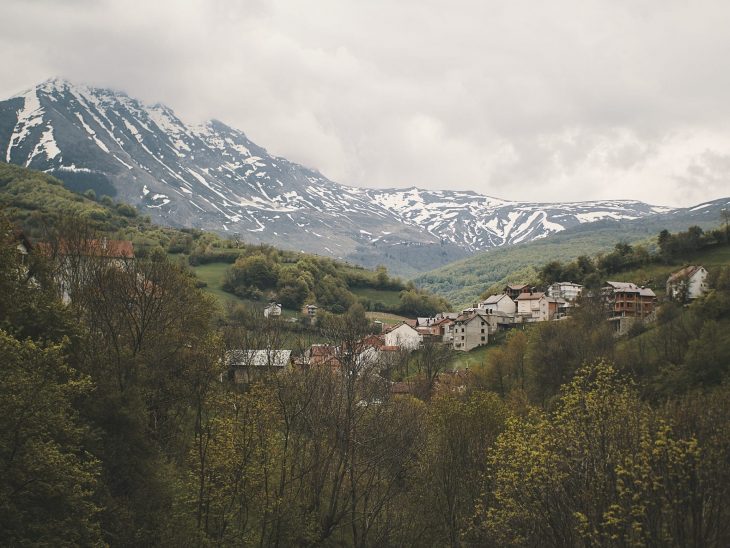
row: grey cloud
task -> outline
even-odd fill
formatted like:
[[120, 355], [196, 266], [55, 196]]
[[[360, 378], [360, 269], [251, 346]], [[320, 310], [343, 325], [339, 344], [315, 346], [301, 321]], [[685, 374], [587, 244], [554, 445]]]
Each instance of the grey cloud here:
[[715, 178], [697, 173], [696, 165], [708, 170], [701, 151], [730, 155], [730, 71], [724, 70], [730, 49], [730, 4], [720, 1], [651, 0], [523, 2], [419, 0], [357, 2], [353, 0], [283, 0], [273, 3], [262, 0], [53, 2], [4, 0], [0, 50], [6, 63], [0, 94], [6, 97], [55, 74], [94, 85], [116, 87], [150, 102], [164, 101], [189, 122], [215, 117], [241, 129], [272, 152], [316, 168], [339, 182], [368, 186], [411, 186], [469, 189], [513, 199], [559, 200], [622, 197], [675, 205], [730, 194]]

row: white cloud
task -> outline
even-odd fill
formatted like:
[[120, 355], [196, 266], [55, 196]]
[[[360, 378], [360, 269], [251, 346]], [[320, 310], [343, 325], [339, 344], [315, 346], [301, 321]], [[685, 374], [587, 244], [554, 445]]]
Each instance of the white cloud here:
[[117, 87], [149, 102], [163, 101], [189, 122], [215, 117], [241, 129], [269, 151], [316, 168], [334, 180], [353, 185], [469, 189], [510, 199], [560, 200], [623, 197], [679, 206], [730, 194], [726, 179], [727, 162], [716, 160], [730, 156], [730, 73], [724, 69], [730, 48], [730, 4], [720, 1], [645, 0], [528, 2], [416, 0], [238, 1], [86, 1], [68, 2], [4, 0], [0, 50], [6, 63], [0, 94], [5, 97], [54, 75], [96, 85]]

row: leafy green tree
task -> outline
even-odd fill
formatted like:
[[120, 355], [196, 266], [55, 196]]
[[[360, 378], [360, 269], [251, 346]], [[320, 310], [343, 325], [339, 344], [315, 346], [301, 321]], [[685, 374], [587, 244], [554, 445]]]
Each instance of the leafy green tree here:
[[529, 340], [526, 332], [521, 330], [513, 330], [508, 335], [504, 345], [490, 352], [486, 365], [486, 387], [504, 397], [515, 389], [525, 391], [528, 371], [528, 356]]
[[399, 312], [404, 315], [409, 316], [432, 316], [440, 312], [451, 310], [449, 304], [442, 297], [431, 295], [414, 288], [401, 291], [400, 298]]
[[504, 428], [508, 415], [506, 404], [493, 393], [477, 391], [463, 398], [453, 394], [439, 394], [432, 400], [428, 413], [426, 449], [421, 459], [416, 485], [418, 518], [431, 537], [431, 545], [459, 546], [463, 535], [467, 530], [475, 511], [475, 505], [479, 498], [481, 486], [475, 479], [486, 472], [487, 454]]
[[558, 322], [542, 322], [531, 330], [527, 349], [525, 386], [532, 401], [547, 405], [558, 392], [561, 386], [570, 380], [575, 372], [585, 364], [602, 358], [613, 359], [615, 343], [612, 330], [606, 321], [600, 304], [585, 299], [569, 319]]
[[539, 273], [541, 284], [545, 285], [549, 285], [563, 280], [563, 264], [558, 261], [552, 261], [543, 266]]
[[66, 350], [62, 344], [43, 347], [28, 339], [19, 341], [0, 329], [0, 361], [3, 365], [3, 373], [0, 377], [0, 462], [4, 473], [0, 476], [0, 536], [7, 545], [89, 545], [101, 543], [101, 537], [95, 495], [97, 488], [98, 463], [83, 447], [82, 441], [87, 434], [73, 407], [73, 400], [92, 391], [91, 381], [67, 366], [63, 356]]
[[246, 257], [239, 258], [227, 273], [225, 283], [226, 289], [234, 291], [243, 287], [253, 287], [259, 289], [270, 289], [276, 286], [278, 279], [278, 274], [276, 266], [274, 262], [263, 254], [257, 254]]
[[0, 464], [4, 472], [0, 476], [0, 538], [9, 545], [96, 544], [101, 542], [97, 501], [99, 464], [83, 445], [89, 434], [74, 405], [94, 389], [90, 379], [70, 367], [67, 358], [80, 334], [68, 311], [57, 298], [48, 261], [39, 254], [21, 255], [9, 224], [0, 218], [0, 361], [2, 368], [0, 379]]
[[483, 508], [476, 513], [481, 521], [482, 540], [503, 546], [577, 546], [690, 545], [695, 546], [716, 545], [717, 538], [701, 529], [703, 509], [716, 508], [711, 501], [696, 500], [693, 493], [698, 474], [701, 451], [695, 438], [682, 438], [645, 403], [641, 401], [636, 390], [609, 365], [598, 363], [580, 371], [564, 389], [555, 411], [549, 415], [535, 413], [525, 419], [516, 418], [509, 421], [505, 433], [500, 436], [490, 457], [489, 489]]

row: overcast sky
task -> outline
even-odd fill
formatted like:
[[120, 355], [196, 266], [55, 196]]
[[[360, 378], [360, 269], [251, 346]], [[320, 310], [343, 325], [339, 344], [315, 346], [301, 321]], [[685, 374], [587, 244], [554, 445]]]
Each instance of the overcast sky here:
[[188, 123], [216, 118], [241, 130], [272, 153], [315, 168], [337, 182], [359, 186], [468, 189], [507, 199], [553, 201], [630, 198], [666, 205], [688, 205], [730, 194], [730, 2], [693, 0], [500, 0], [308, 0], [102, 1], [0, 0], [0, 51], [3, 61], [0, 95], [5, 98], [55, 75], [95, 86], [117, 88], [147, 102], [164, 102]]

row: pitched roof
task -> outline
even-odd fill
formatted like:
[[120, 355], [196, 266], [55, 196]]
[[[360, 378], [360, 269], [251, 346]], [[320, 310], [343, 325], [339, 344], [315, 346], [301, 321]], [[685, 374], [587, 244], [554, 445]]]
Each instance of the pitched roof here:
[[449, 319], [453, 320], [457, 318], [459, 314], [460, 313], [452, 312], [442, 312], [436, 315], [437, 318], [445, 319]]
[[389, 327], [384, 333], [388, 333], [397, 329], [403, 326], [406, 326], [416, 331], [416, 325], [415, 320], [405, 320], [398, 323]]
[[501, 294], [497, 295], [492, 295], [483, 301], [482, 300], [482, 304], [488, 305], [491, 304], [497, 304], [498, 302], [504, 298], [510, 299], [511, 300], [509, 296], [505, 294]]
[[521, 290], [529, 286], [526, 284], [508, 284], [506, 287], [512, 290]]
[[614, 293], [636, 293], [642, 296], [656, 297], [655, 293], [649, 288], [644, 287], [640, 287], [633, 283], [629, 282], [620, 282], [608, 281], [607, 284], [613, 289]]
[[629, 282], [625, 282], [607, 281], [606, 283], [615, 290], [624, 291], [638, 291], [639, 288], [633, 283]]
[[365, 337], [361, 340], [361, 344], [365, 346], [369, 346], [380, 349], [385, 345], [384, 337], [377, 335], [372, 334]]
[[518, 296], [516, 300], [520, 301], [533, 300], [539, 300], [545, 295], [544, 292], [533, 292], [531, 293], [523, 293]]
[[334, 355], [336, 352], [336, 347], [331, 345], [323, 344], [313, 344], [310, 348], [310, 356], [325, 356]]
[[670, 275], [670, 276], [666, 282], [671, 283], [677, 281], [683, 278], [689, 278], [693, 276], [698, 271], [704, 267], [701, 266], [689, 265]]
[[[435, 321], [432, 325], [433, 326], [440, 326], [444, 324], [448, 324], [453, 323], [454, 319], [448, 317], [444, 317]], [[458, 317], [458, 314], [457, 316], [454, 317]]]
[[226, 353], [226, 360], [230, 367], [268, 367], [266, 366], [283, 368], [288, 364], [291, 356], [291, 350], [233, 350]]
[[649, 288], [644, 287], [640, 287], [633, 283], [629, 282], [620, 282], [608, 281], [607, 283], [613, 291], [615, 293], [635, 293], [641, 296], [652, 297], [656, 297], [656, 294]]
[[462, 314], [454, 321], [459, 322], [468, 323], [474, 319], [478, 317], [484, 320], [489, 319], [485, 315], [479, 312], [471, 312], [467, 314]]

